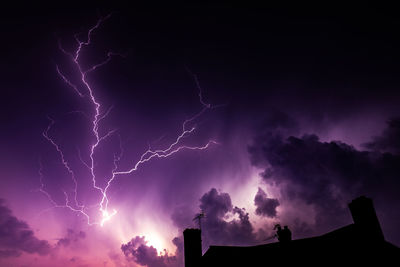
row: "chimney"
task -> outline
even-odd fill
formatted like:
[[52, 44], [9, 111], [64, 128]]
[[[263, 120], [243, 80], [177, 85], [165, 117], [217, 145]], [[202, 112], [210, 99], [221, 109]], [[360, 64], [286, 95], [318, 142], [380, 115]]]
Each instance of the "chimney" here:
[[183, 233], [184, 237], [184, 251], [185, 263], [185, 267], [197, 267], [200, 265], [200, 261], [202, 256], [202, 251], [201, 230], [199, 229], [185, 229]]
[[380, 224], [376, 214], [372, 199], [368, 198], [364, 196], [362, 196], [355, 199], [349, 204], [349, 208], [351, 212], [353, 219], [354, 223], [360, 231], [361, 236], [363, 239], [377, 241], [384, 241], [384, 236], [380, 226]]

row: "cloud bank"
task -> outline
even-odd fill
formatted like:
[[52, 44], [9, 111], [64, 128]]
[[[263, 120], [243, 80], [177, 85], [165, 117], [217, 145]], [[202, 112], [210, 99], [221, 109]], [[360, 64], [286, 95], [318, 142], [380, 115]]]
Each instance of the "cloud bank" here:
[[322, 142], [316, 134], [306, 134], [300, 137], [292, 136], [290, 130], [296, 124], [265, 124], [270, 126], [262, 128], [249, 147], [249, 151], [252, 164], [263, 169], [262, 175], [264, 182], [279, 185], [281, 196], [280, 202], [288, 204], [300, 202], [312, 207], [315, 213], [315, 233], [326, 231], [349, 223], [349, 215], [347, 209], [347, 203], [359, 195], [367, 195], [374, 198], [378, 213], [382, 212], [383, 218], [390, 217], [394, 220], [386, 224], [388, 232], [393, 238], [390, 226], [399, 223], [400, 214], [393, 209], [381, 204], [389, 198], [392, 204], [399, 205], [398, 190], [400, 183], [399, 175], [400, 171], [400, 156], [397, 149], [400, 138], [400, 124], [398, 119], [389, 120], [388, 126], [381, 136], [375, 138], [364, 146], [370, 150], [361, 151], [341, 141]]
[[0, 257], [16, 257], [20, 256], [23, 252], [32, 254], [35, 253], [41, 255], [46, 255], [50, 253], [51, 247], [47, 240], [41, 240], [36, 237], [34, 233], [26, 222], [20, 220], [13, 215], [11, 210], [7, 207], [4, 200], [0, 198]]

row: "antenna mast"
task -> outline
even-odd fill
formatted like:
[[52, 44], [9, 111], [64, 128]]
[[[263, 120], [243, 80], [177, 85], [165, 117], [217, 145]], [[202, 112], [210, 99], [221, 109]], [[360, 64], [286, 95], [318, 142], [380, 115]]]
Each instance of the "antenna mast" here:
[[199, 229], [201, 230], [201, 219], [205, 218], [205, 214], [204, 211], [199, 212], [201, 213], [196, 214], [196, 215], [193, 220], [194, 222], [194, 220], [198, 220]]

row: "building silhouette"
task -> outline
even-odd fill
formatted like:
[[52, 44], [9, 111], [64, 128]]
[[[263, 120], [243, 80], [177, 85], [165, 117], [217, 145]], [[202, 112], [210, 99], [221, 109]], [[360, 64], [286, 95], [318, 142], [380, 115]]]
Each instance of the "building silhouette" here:
[[201, 237], [201, 229], [185, 229], [184, 236], [185, 267], [242, 266], [400, 266], [400, 248], [386, 241], [382, 231], [371, 199], [363, 196], [352, 201], [349, 206], [354, 223], [316, 237], [287, 241], [247, 247], [231, 246], [210, 246], [206, 253], [202, 256]]

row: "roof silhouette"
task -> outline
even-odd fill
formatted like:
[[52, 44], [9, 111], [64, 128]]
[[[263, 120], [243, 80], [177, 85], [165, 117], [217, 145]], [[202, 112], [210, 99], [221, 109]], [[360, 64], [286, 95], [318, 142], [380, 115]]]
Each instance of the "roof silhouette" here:
[[[362, 196], [352, 201], [349, 205], [353, 218], [354, 223], [319, 236], [295, 240], [288, 242], [278, 242], [261, 245], [244, 247], [236, 246], [210, 246], [206, 253], [200, 257], [197, 250], [197, 256], [192, 257], [190, 261], [185, 261], [185, 267], [220, 266], [303, 266], [355, 266], [369, 266], [373, 265], [382, 266], [392, 266], [400, 264], [400, 248], [399, 248], [385, 240], [376, 215], [371, 199]], [[193, 241], [185, 235], [185, 259], [193, 255], [187, 246]], [[196, 243], [201, 242], [200, 234], [200, 230], [196, 229], [188, 229], [184, 232], [197, 231]]]

